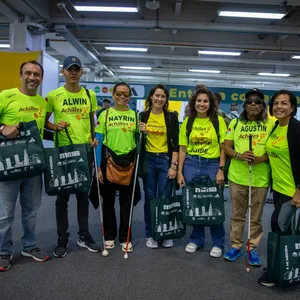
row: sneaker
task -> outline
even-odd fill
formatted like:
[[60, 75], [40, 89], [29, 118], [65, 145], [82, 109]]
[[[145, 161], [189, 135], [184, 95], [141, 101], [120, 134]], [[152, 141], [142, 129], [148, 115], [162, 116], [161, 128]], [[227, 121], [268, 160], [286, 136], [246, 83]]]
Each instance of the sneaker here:
[[[128, 245], [127, 252], [132, 252], [133, 251], [133, 247], [131, 242], [129, 242]], [[124, 243], [121, 243], [122, 249], [122, 251], [126, 252], [126, 242], [122, 242]]]
[[158, 242], [152, 239], [154, 238], [150, 237], [148, 238], [146, 238], [146, 246], [153, 249], [158, 248]]
[[271, 287], [275, 286], [275, 283], [268, 279], [267, 273], [267, 269], [265, 267], [263, 270], [263, 275], [260, 277], [259, 277], [257, 282], [262, 285], [267, 287]]
[[[250, 249], [249, 265], [252, 266], [261, 266], [261, 260], [258, 253], [255, 249], [252, 249], [251, 251]], [[248, 256], [248, 253], [247, 254]]]
[[62, 258], [66, 256], [67, 252], [68, 243], [68, 239], [62, 238], [58, 238], [57, 244], [53, 252], [53, 255], [58, 258]]
[[108, 249], [113, 249], [115, 246], [115, 241], [113, 240], [106, 240], [105, 243], [105, 248]]
[[242, 251], [239, 249], [233, 247], [231, 248], [225, 253], [223, 257], [224, 257], [224, 259], [232, 262], [236, 261], [241, 255], [242, 257]]
[[0, 255], [0, 271], [3, 272], [1, 271], [6, 271], [10, 268], [11, 264], [11, 261], [13, 257], [13, 255], [7, 254], [2, 254], [4, 255]]
[[81, 247], [85, 248], [91, 252], [92, 252], [96, 253], [101, 251], [101, 246], [100, 246], [96, 243], [95, 242], [92, 238], [90, 234], [82, 234], [78, 237], [77, 241], [77, 245]]
[[223, 252], [221, 248], [217, 247], [213, 247], [211, 251], [210, 252], [210, 256], [213, 257], [217, 258], [221, 257]]
[[162, 246], [166, 248], [170, 248], [173, 247], [173, 240], [171, 239], [167, 239], [169, 240], [165, 240], [162, 242]]
[[49, 255], [48, 255], [43, 251], [37, 247], [30, 250], [23, 250], [21, 253], [22, 255], [26, 257], [30, 257], [34, 259], [35, 261], [42, 262], [46, 261], [51, 258], [50, 257]]
[[185, 251], [189, 253], [195, 253], [198, 248], [198, 246], [194, 243], [190, 243], [185, 247]]

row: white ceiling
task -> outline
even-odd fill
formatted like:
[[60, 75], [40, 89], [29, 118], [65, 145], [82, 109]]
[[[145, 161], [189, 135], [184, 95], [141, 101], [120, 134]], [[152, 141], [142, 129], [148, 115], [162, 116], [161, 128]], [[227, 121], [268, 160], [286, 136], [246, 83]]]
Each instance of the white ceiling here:
[[[261, 85], [266, 89], [283, 87], [295, 90], [300, 90], [300, 60], [291, 59], [291, 55], [300, 54], [300, 0], [225, 0], [221, 1], [205, 0], [159, 0], [159, 10], [147, 9], [145, 0], [119, 1], [111, 0], [105, 2], [112, 6], [114, 3], [131, 4], [139, 6], [139, 13], [113, 13], [77, 12], [73, 6], [76, 1], [38, 0], [3, 0], [0, 4], [0, 40], [9, 40], [9, 22], [27, 22], [44, 25], [49, 44], [46, 49], [49, 54], [60, 60], [66, 55], [79, 54], [86, 66], [96, 73], [96, 79], [106, 81], [126, 80], [130, 82], [165, 83], [174, 83], [188, 85], [201, 82], [210, 86], [248, 87]], [[282, 20], [266, 20], [218, 17], [217, 11], [221, 9], [235, 9], [279, 12], [285, 9], [288, 13]], [[149, 50], [145, 53], [107, 51], [103, 46], [131, 46], [146, 46]], [[209, 50], [242, 51], [241, 57], [232, 57], [199, 55], [197, 50]], [[292, 75], [286, 78], [266, 77], [258, 76], [257, 72], [269, 72], [288, 73]], [[221, 74], [197, 74], [189, 72], [188, 69], [209, 69], [220, 70]], [[121, 65], [138, 66], [149, 66], [153, 69], [149, 71], [126, 70], [120, 69]], [[99, 4], [106, 1], [80, 1]], [[37, 31], [38, 27], [30, 26], [31, 30]]]

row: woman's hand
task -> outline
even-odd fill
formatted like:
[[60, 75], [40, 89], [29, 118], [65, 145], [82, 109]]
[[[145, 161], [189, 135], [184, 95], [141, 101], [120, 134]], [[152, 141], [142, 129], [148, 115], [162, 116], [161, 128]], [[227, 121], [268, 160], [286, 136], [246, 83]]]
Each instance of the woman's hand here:
[[100, 183], [104, 184], [104, 181], [103, 174], [100, 167], [97, 167], [98, 175], [98, 179]]
[[182, 173], [178, 173], [177, 178], [177, 182], [181, 188], [182, 187], [185, 186], [185, 181], [184, 177]]
[[91, 147], [96, 148], [98, 146], [98, 142], [97, 138], [94, 138], [94, 140], [91, 139], [89, 140]]
[[171, 167], [170, 167], [168, 171], [168, 178], [171, 179], [175, 179], [177, 174], [177, 170], [176, 170]]
[[139, 127], [141, 132], [146, 133], [147, 131], [147, 124], [140, 121], [139, 123]]
[[296, 208], [300, 208], [300, 190], [297, 188], [295, 193], [292, 199], [292, 205], [298, 207]]
[[56, 126], [56, 131], [61, 131], [70, 126], [70, 124], [64, 121], [60, 120], [58, 124]]
[[252, 163], [255, 159], [256, 158], [253, 152], [251, 151], [245, 151], [245, 152], [241, 154], [241, 153], [237, 155], [239, 156], [235, 157], [239, 160], [249, 162], [247, 163]]
[[224, 172], [220, 169], [218, 171], [215, 180], [216, 178], [216, 183], [219, 187], [220, 189], [223, 185], [225, 180], [224, 176]]

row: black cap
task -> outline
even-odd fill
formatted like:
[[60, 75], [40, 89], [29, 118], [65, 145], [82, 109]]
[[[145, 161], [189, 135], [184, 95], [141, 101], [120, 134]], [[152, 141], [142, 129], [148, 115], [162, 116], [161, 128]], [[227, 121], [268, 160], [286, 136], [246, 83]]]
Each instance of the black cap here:
[[255, 95], [255, 94], [259, 96], [262, 99], [264, 99], [264, 95], [263, 91], [260, 90], [256, 88], [253, 89], [249, 91], [245, 94], [245, 99], [247, 100], [251, 95]]
[[63, 62], [63, 69], [67, 69], [71, 67], [72, 65], [76, 65], [81, 68], [82, 68], [82, 67], [80, 59], [74, 56], [69, 56], [65, 58]]

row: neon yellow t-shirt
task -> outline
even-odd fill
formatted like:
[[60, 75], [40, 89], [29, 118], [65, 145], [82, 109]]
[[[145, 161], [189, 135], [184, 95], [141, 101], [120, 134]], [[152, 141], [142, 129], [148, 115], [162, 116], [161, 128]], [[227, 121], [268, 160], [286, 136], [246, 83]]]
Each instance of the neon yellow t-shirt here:
[[165, 120], [164, 113], [157, 114], [153, 114], [151, 111], [150, 114], [147, 124], [146, 148], [147, 153], [148, 152], [157, 153], [167, 153], [168, 151], [167, 138], [167, 133]]
[[35, 120], [40, 131], [41, 139], [43, 138], [43, 134], [46, 114], [46, 102], [44, 98], [39, 95], [33, 96], [29, 96], [24, 94], [20, 92], [18, 88], [12, 88], [14, 89], [4, 90], [0, 93], [0, 123], [3, 123], [7, 125], [13, 125], [17, 124], [21, 122], [29, 122]]
[[[220, 158], [220, 146], [218, 142], [217, 134], [212, 123], [209, 118], [200, 118], [196, 117], [193, 123], [192, 130], [188, 139], [186, 133], [186, 127], [188, 118], [185, 119], [180, 129], [179, 142], [179, 146], [187, 146], [187, 153], [190, 155], [197, 155], [206, 158]], [[219, 127], [220, 143], [223, 143], [225, 138], [227, 128], [224, 119], [220, 116], [218, 116], [219, 123]]]
[[[91, 103], [84, 88], [82, 86], [80, 91], [76, 93], [72, 93], [66, 90], [65, 87], [61, 87], [48, 93], [46, 97], [47, 105], [47, 112], [54, 113], [54, 123], [58, 124], [60, 120], [70, 123], [68, 130], [73, 143], [76, 144], [84, 144], [88, 143], [91, 136], [90, 119], [90, 111], [94, 112], [97, 108], [97, 102], [95, 93], [93, 91], [89, 90], [91, 98]], [[70, 144], [68, 139], [64, 130], [59, 132], [59, 146], [65, 146]]]
[[287, 134], [288, 126], [282, 126], [278, 125], [274, 131], [270, 136], [267, 142], [266, 147], [271, 167], [273, 183], [272, 188], [276, 191], [285, 195], [292, 197], [296, 191], [296, 188], [292, 172], [287, 138]]
[[[274, 125], [274, 121], [269, 119], [264, 123], [257, 124], [257, 122], [253, 121], [244, 122], [239, 119], [235, 130], [234, 128], [238, 119], [235, 119], [230, 122], [225, 140], [233, 140], [235, 152], [242, 153], [249, 150], [249, 135], [252, 134], [252, 144], [253, 152], [257, 157], [266, 154], [266, 142]], [[249, 166], [247, 162], [232, 158], [230, 164], [228, 176], [229, 180], [237, 184], [248, 186], [249, 184]], [[270, 167], [269, 162], [263, 162], [256, 165], [252, 166], [252, 187], [268, 187], [270, 184]]]
[[96, 133], [104, 134], [103, 144], [106, 145], [106, 129], [107, 131], [107, 146], [118, 155], [120, 155], [128, 153], [136, 147], [135, 135], [137, 130], [136, 123], [137, 125], [136, 117], [136, 113], [130, 109], [126, 111], [120, 111], [113, 108], [109, 108], [108, 111], [107, 122], [106, 126], [106, 116], [107, 110], [101, 113], [98, 119], [98, 125], [95, 130]]

